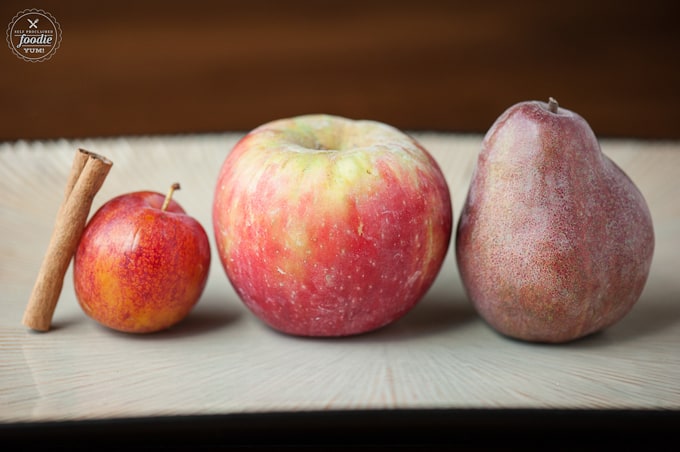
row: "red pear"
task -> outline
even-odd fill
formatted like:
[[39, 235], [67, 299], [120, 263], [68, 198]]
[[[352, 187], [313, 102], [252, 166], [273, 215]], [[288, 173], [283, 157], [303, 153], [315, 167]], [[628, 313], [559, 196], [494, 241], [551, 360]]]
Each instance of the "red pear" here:
[[576, 113], [560, 107], [553, 98], [549, 103], [534, 101], [518, 103], [504, 112], [486, 134], [459, 222], [456, 239], [456, 255], [462, 281], [472, 303], [481, 316], [499, 333], [522, 340], [553, 343], [570, 341], [604, 329], [616, 323], [629, 313], [640, 296], [649, 274], [654, 248], [654, 235], [651, 215], [643, 195], [627, 175], [601, 151], [597, 138], [586, 121]]

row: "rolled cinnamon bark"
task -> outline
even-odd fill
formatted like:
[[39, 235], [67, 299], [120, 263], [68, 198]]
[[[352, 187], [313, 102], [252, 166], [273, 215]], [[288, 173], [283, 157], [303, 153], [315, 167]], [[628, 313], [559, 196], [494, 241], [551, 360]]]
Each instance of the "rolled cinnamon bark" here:
[[94, 197], [101, 187], [112, 165], [111, 161], [100, 155], [79, 148], [75, 156], [65, 189], [64, 200], [58, 212], [51, 238], [23, 317], [23, 325], [37, 331], [46, 331], [50, 329], [52, 317], [62, 290], [64, 277], [78, 244], [88, 218]]

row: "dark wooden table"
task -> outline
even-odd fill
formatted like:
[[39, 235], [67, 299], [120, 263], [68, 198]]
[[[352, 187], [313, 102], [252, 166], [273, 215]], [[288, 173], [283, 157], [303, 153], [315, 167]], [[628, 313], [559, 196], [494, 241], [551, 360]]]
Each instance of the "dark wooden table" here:
[[189, 133], [250, 129], [272, 119], [305, 113], [320, 112], [380, 120], [407, 129], [484, 133], [503, 109], [520, 100], [557, 98], [564, 107], [577, 111], [588, 120], [598, 135], [649, 138], [680, 138], [678, 106], [680, 102], [680, 33], [677, 26], [678, 8], [673, 1], [569, 1], [471, 2], [397, 1], [255, 1], [245, 2], [197, 0], [189, 2], [145, 1], [59, 2], [4, 0], [0, 5], [0, 24], [4, 29], [18, 11], [40, 7], [55, 16], [63, 32], [61, 47], [49, 61], [31, 64], [16, 57], [4, 43], [0, 52], [0, 140], [70, 138], [100, 136]]

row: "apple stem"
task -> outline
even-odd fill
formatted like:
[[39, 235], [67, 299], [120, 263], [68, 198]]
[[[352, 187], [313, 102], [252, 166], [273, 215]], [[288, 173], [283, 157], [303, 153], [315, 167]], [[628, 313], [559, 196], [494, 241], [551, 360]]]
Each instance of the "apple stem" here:
[[170, 188], [168, 192], [162, 205], [161, 210], [164, 211], [166, 210], [172, 198], [172, 196], [175, 190], [179, 190], [180, 188], [180, 184], [178, 183], [173, 183]]
[[558, 103], [554, 98], [550, 97], [549, 99], [548, 106], [548, 110], [553, 113], [557, 113], [558, 111], [559, 104]]

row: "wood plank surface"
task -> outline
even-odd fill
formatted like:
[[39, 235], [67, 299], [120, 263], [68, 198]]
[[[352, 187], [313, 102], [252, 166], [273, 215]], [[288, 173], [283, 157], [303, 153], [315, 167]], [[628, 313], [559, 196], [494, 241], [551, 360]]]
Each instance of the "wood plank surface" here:
[[[241, 134], [221, 134], [0, 143], [0, 423], [247, 413], [350, 410], [507, 409], [680, 409], [680, 280], [676, 274], [680, 261], [680, 186], [676, 183], [680, 167], [679, 143], [604, 139], [601, 147], [633, 178], [650, 205], [656, 233], [656, 249], [649, 280], [638, 304], [621, 322], [606, 331], [569, 344], [554, 346], [517, 342], [494, 333], [472, 309], [461, 286], [452, 246], [436, 283], [419, 305], [398, 322], [370, 334], [340, 339], [302, 339], [276, 333], [257, 320], [237, 298], [215, 257], [204, 297], [187, 319], [167, 332], [145, 336], [126, 335], [107, 330], [85, 316], [76, 301], [70, 271], [49, 333], [31, 333], [20, 322], [49, 237], [75, 149], [82, 147], [107, 156], [115, 163], [94, 204], [94, 209], [115, 195], [143, 188], [164, 192], [170, 182], [180, 181], [183, 187], [174, 197], [210, 231], [212, 196], [219, 166]], [[482, 136], [421, 133], [415, 135], [439, 162], [450, 186], [457, 222]]]
[[57, 2], [6, 0], [0, 4], [0, 24], [4, 29], [16, 13], [27, 8], [43, 8], [54, 15], [63, 30], [63, 41], [55, 56], [43, 63], [27, 63], [14, 56], [4, 43], [0, 53], [0, 140], [212, 132], [250, 129], [274, 118], [317, 112], [380, 120], [405, 129], [483, 133], [506, 107], [521, 100], [557, 98], [564, 107], [577, 111], [588, 120], [600, 136], [655, 138], [680, 138], [677, 109], [680, 102], [680, 38], [677, 1], [600, 1], [573, 0], [568, 2], [527, 0], [516, 2], [474, 1], [314, 1], [304, 0], [247, 2], [203, 0], [189, 2], [68, 0]]

